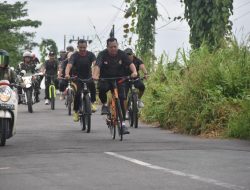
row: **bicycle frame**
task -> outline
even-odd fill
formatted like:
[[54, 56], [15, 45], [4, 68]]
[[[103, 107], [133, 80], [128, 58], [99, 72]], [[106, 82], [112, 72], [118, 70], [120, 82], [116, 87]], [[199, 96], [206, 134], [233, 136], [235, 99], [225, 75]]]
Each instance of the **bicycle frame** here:
[[[116, 133], [116, 129], [118, 126], [118, 132], [120, 136], [120, 139], [122, 142], [123, 138], [123, 134], [122, 125], [123, 117], [121, 112], [120, 102], [118, 92], [117, 82], [119, 84], [123, 82], [125, 78], [124, 77], [121, 77], [117, 78], [104, 78], [100, 80], [111, 80], [113, 86], [111, 90], [111, 101], [109, 101], [109, 106], [110, 110], [106, 120], [108, 127], [109, 127], [112, 138], [115, 139]], [[118, 82], [115, 80], [120, 79]]]

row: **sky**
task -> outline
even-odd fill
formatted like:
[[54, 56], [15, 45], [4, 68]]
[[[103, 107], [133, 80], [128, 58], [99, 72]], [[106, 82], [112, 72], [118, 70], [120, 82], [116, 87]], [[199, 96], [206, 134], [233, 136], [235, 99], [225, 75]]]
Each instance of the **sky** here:
[[[93, 40], [89, 47], [90, 51], [97, 52], [105, 48], [106, 44], [106, 40], [109, 36], [109, 33], [113, 24], [115, 25], [115, 36], [118, 40], [120, 49], [126, 48], [123, 36], [123, 25], [130, 22], [124, 18], [124, 11], [126, 7], [124, 0], [39, 0], [27, 0], [28, 18], [41, 21], [42, 25], [38, 28], [25, 28], [24, 31], [32, 31], [36, 32], [36, 36], [34, 40], [39, 43], [41, 42], [42, 38], [47, 39], [53, 39], [56, 43], [59, 50], [64, 49], [64, 36], [66, 36], [66, 46], [70, 45], [68, 41], [74, 37], [74, 39], [81, 38], [89, 39]], [[183, 16], [184, 12], [184, 7], [180, 2], [180, 0], [157, 0], [157, 7], [160, 16], [156, 22], [156, 37], [155, 52], [158, 57], [165, 51], [172, 60], [174, 57], [178, 48], [182, 48], [186, 51], [190, 50], [189, 37], [189, 27], [186, 21], [178, 21], [172, 22], [167, 18], [169, 17], [173, 18], [179, 16]], [[250, 32], [250, 26], [249, 22], [250, 18], [250, 0], [234, 0], [234, 13], [231, 19], [233, 22], [233, 32], [239, 41], [246, 39], [246, 37]], [[12, 3], [17, 2], [14, 0], [7, 0], [8, 3]], [[33, 50], [40, 57], [38, 49]], [[132, 36], [135, 41], [137, 36]], [[76, 47], [76, 43], [72, 43], [73, 46]], [[134, 45], [128, 47], [134, 49]], [[98, 40], [97, 36], [99, 37], [100, 41]]]

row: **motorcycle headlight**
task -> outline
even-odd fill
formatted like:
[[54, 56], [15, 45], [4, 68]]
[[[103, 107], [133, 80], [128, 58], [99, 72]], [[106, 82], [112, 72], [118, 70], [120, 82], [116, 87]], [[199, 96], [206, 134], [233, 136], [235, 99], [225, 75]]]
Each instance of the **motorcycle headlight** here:
[[9, 101], [10, 97], [11, 99], [11, 91], [9, 87], [5, 86], [6, 87], [0, 87], [0, 99], [2, 102], [6, 102]]

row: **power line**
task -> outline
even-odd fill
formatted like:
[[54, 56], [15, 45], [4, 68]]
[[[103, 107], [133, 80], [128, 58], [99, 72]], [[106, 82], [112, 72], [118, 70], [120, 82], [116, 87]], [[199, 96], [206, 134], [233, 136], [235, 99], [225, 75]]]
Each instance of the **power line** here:
[[249, 14], [250, 12], [250, 11], [247, 12], [238, 17], [233, 20], [234, 21], [235, 21]]
[[235, 8], [235, 10], [240, 8], [248, 4], [250, 4], [250, 1], [247, 2]]

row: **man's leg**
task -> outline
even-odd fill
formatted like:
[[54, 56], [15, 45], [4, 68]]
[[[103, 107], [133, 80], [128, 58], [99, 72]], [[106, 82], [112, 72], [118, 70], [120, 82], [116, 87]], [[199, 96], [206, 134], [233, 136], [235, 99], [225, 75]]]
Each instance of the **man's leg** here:
[[88, 89], [90, 90], [91, 98], [91, 104], [92, 102], [91, 107], [92, 112], [95, 112], [97, 110], [94, 104], [96, 101], [96, 90], [94, 81], [93, 81], [89, 83], [88, 84]]
[[101, 114], [104, 115], [104, 114], [108, 114], [109, 110], [108, 111], [107, 100], [107, 93], [110, 89], [110, 85], [108, 81], [99, 81], [98, 85], [99, 93], [99, 100], [100, 98], [102, 105], [103, 103], [102, 108]]
[[73, 118], [75, 122], [79, 121], [79, 114], [80, 102], [81, 94], [81, 90], [80, 90], [81, 88], [79, 83], [76, 83], [76, 87], [77, 87], [74, 98], [74, 104], [73, 109], [74, 111]]

